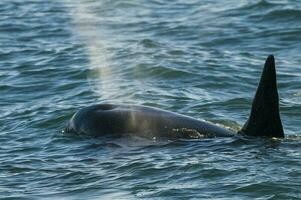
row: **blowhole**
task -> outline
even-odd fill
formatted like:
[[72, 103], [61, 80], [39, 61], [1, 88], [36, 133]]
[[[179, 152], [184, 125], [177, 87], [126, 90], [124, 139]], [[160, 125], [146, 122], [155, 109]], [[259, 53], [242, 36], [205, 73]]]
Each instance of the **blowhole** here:
[[117, 107], [115, 106], [117, 105], [108, 104], [100, 104], [102, 105], [98, 105], [98, 110], [111, 110]]

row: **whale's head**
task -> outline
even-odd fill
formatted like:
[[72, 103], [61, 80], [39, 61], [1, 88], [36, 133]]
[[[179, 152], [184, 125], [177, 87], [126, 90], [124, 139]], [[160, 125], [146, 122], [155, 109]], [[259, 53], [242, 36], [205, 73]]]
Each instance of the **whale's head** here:
[[64, 130], [64, 132], [68, 133], [72, 133], [90, 135], [102, 135], [110, 133], [111, 134], [117, 132], [125, 127], [124, 123], [121, 123], [125, 120], [118, 120], [121, 118], [126, 118], [122, 112], [116, 110], [117, 105], [109, 104], [96, 104], [98, 105], [89, 106], [82, 109], [75, 113], [72, 117], [68, 122]]

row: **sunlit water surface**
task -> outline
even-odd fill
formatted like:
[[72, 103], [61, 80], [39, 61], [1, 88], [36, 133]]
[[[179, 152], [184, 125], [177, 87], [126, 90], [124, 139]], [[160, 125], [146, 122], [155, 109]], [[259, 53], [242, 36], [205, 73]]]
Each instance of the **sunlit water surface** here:
[[[301, 199], [301, 193], [301, 102], [301, 2], [292, 0], [266, 1], [254, 0], [205, 1], [124, 0], [55, 1], [37, 0], [1, 0], [0, 6], [0, 198], [7, 199], [196, 199]], [[168, 141], [147, 140], [140, 138], [94, 138], [61, 133], [65, 124], [75, 111], [85, 106], [101, 102], [128, 103], [153, 106], [206, 120], [237, 130], [243, 125], [248, 116], [253, 96], [257, 86], [265, 58], [271, 53], [276, 56], [281, 116], [287, 137], [282, 140], [274, 140], [237, 137], [198, 140]]]

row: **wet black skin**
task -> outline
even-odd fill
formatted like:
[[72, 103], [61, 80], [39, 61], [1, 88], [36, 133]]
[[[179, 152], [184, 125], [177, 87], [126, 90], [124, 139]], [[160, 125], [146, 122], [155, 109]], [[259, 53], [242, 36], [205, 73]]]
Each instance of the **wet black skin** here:
[[134, 133], [139, 136], [146, 137], [175, 138], [191, 138], [214, 137], [218, 136], [225, 137], [233, 136], [234, 132], [207, 122], [198, 120], [187, 116], [155, 108], [145, 106], [125, 105], [102, 104], [90, 106], [85, 108], [76, 113], [70, 121], [67, 127], [67, 132], [75, 132], [77, 133], [98, 136], [109, 134], [120, 136], [129, 133]]

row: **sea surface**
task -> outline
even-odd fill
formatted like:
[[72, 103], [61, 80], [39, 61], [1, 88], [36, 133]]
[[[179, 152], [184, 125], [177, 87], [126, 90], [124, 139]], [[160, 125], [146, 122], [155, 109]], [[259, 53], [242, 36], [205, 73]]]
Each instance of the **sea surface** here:
[[[0, 199], [204, 199], [301, 199], [301, 4], [300, 0], [172, 0], [0, 0]], [[194, 140], [161, 141], [135, 137], [111, 138], [66, 134], [62, 131], [69, 118], [80, 108], [102, 102], [127, 103], [152, 106], [202, 119], [238, 131], [248, 118], [252, 101], [265, 60], [269, 54], [275, 54], [280, 101], [280, 112], [286, 135], [285, 139], [245, 138], [241, 137]]]

